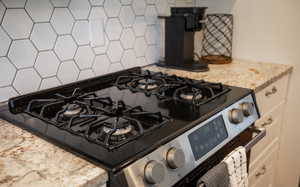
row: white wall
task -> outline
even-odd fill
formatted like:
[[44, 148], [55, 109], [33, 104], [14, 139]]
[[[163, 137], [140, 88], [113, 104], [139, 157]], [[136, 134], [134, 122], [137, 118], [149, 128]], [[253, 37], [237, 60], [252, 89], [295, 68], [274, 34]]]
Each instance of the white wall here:
[[283, 183], [278, 185], [290, 187], [286, 182], [292, 182], [296, 186], [298, 178], [300, 165], [300, 125], [298, 121], [300, 114], [300, 99], [298, 98], [300, 94], [300, 41], [300, 0], [197, 0], [197, 6], [208, 6], [208, 12], [214, 12], [221, 13], [225, 12], [234, 14], [235, 24], [233, 57], [240, 59], [287, 64], [292, 64], [295, 68], [292, 76], [288, 98], [287, 113], [285, 123], [285, 127], [283, 131], [283, 140], [280, 157], [286, 160], [279, 166], [279, 170], [283, 171], [279, 177]]

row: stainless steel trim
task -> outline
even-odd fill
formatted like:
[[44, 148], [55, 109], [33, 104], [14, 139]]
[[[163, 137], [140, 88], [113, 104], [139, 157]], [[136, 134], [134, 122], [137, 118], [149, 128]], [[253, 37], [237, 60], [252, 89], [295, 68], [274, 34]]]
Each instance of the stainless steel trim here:
[[[204, 161], [220, 149], [230, 141], [253, 124], [258, 118], [258, 113], [255, 108], [254, 112], [251, 116], [245, 117], [242, 123], [238, 124], [234, 124], [229, 121], [228, 115], [229, 111], [235, 108], [239, 108], [241, 103], [247, 102], [254, 103], [254, 99], [250, 93], [249, 95], [240, 100], [218, 113], [177, 137], [177, 138], [159, 147], [155, 150], [139, 160], [138, 160], [123, 170], [129, 187], [152, 187], [153, 185], [146, 183], [144, 177], [144, 167], [149, 161], [154, 160], [163, 164], [166, 166], [167, 165], [166, 156], [167, 152], [170, 148], [174, 147], [183, 151], [185, 155], [186, 161], [184, 166], [176, 169], [165, 167], [165, 179], [160, 183], [154, 185], [161, 187], [168, 187], [173, 185], [180, 180]], [[225, 140], [201, 158], [199, 160], [195, 160], [189, 140], [188, 135], [205, 125], [219, 116], [222, 116], [227, 130], [228, 136]]]
[[264, 128], [258, 128], [260, 129], [255, 128], [251, 128], [251, 132], [252, 131], [256, 133], [258, 134], [248, 143], [244, 146], [247, 152], [250, 151], [253, 146], [254, 146], [261, 140], [266, 136], [266, 129]]

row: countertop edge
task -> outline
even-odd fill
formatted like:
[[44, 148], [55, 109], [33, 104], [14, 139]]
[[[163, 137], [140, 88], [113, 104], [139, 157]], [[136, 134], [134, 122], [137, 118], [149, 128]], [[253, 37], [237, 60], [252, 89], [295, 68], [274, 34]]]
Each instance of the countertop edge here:
[[[143, 69], [152, 71], [156, 72], [160, 72], [177, 75], [182, 77], [193, 78], [198, 77], [195, 79], [202, 79], [211, 82], [220, 82], [224, 84], [252, 89], [255, 93], [259, 92], [284, 76], [292, 73], [294, 67], [292, 65], [258, 62], [252, 62], [240, 60], [234, 60], [233, 63], [225, 65], [210, 65], [210, 70], [207, 72], [192, 72], [184, 70], [171, 68], [162, 67], [155, 64], [151, 64], [143, 67]], [[232, 65], [239, 67], [242, 73], [249, 74], [254, 72], [249, 71], [260, 71], [260, 69], [256, 70], [252, 68], [258, 66], [262, 66], [265, 68], [263, 72], [259, 72], [265, 76], [263, 79], [258, 79], [259, 75], [254, 74], [250, 79], [255, 80], [260, 80], [258, 81], [253, 81], [256, 83], [254, 85], [246, 84], [247, 82], [243, 77], [238, 81], [231, 82], [224, 78], [219, 77], [219, 81], [211, 81], [211, 78], [216, 74], [212, 73], [215, 71], [220, 72], [224, 72], [229, 73], [228, 77], [232, 77], [232, 75], [236, 75], [236, 70], [231, 70]], [[265, 69], [279, 68], [274, 73], [271, 71], [269, 72], [265, 71]], [[199, 75], [201, 76], [194, 76]]]
[[[258, 86], [254, 89], [254, 92], [257, 93], [259, 92], [270, 85], [271, 84], [275, 82], [286, 75], [287, 75], [293, 72], [293, 66], [289, 66], [286, 70], [281, 73], [277, 75], [276, 75], [269, 80], [262, 84]], [[286, 64], [285, 66], [287, 66]]]

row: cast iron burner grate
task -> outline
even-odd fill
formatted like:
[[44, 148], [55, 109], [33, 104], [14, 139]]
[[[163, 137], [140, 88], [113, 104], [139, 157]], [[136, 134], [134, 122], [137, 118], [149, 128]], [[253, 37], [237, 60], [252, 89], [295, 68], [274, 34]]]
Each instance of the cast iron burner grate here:
[[129, 75], [119, 76], [116, 81], [115, 85], [120, 89], [128, 89], [135, 93], [137, 92], [141, 92], [145, 93], [146, 96], [156, 95], [157, 96], [162, 95], [165, 90], [169, 87], [172, 87], [179, 86], [178, 83], [177, 79], [179, 79], [175, 76], [169, 76], [160, 72], [154, 73], [151, 72], [147, 70], [143, 72], [139, 74], [140, 73], [133, 73]]
[[147, 70], [140, 74], [134, 73], [125, 76], [121, 76], [117, 78], [115, 85], [121, 90], [128, 89], [135, 93], [136, 92], [141, 92], [148, 96], [155, 95], [158, 99], [166, 101], [166, 100], [170, 100], [191, 104], [195, 106], [199, 106], [209, 102], [231, 90], [229, 88], [225, 87], [220, 83], [210, 83], [203, 80], [194, 80], [186, 78], [178, 77], [174, 75], [169, 75], [161, 73], [162, 72], [154, 73]]
[[111, 98], [98, 96], [94, 92], [88, 93], [82, 93], [79, 88], [76, 88], [70, 96], [55, 94], [53, 98], [45, 99], [34, 99], [30, 101], [25, 111], [28, 114], [69, 132], [75, 135], [83, 137], [92, 142], [102, 146], [110, 150], [117, 148], [139, 137], [148, 132], [165, 124], [169, 120], [159, 112], [156, 113], [144, 111], [141, 106], [132, 107], [127, 105], [122, 101], [112, 101]]

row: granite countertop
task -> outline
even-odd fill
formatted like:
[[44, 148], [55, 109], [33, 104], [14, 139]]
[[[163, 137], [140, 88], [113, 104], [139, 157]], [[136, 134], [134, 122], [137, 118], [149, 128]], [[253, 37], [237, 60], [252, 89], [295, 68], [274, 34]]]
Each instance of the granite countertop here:
[[47, 142], [5, 121], [0, 120], [0, 187], [17, 187], [32, 186], [51, 187], [58, 186], [62, 187], [66, 186], [71, 187], [98, 187], [107, 181], [108, 177], [106, 171], [86, 161]]
[[[108, 178], [106, 171], [86, 161], [47, 142], [5, 121], [0, 120], [0, 186], [51, 186], [73, 186], [79, 187], [86, 186], [90, 187], [95, 186], [99, 186], [105, 183]], [[161, 71], [170, 74], [175, 74], [181, 76], [197, 79], [202, 79], [213, 82], [221, 82], [225, 84], [249, 88], [253, 89], [257, 92], [282, 76], [292, 71], [292, 66], [264, 63], [235, 61], [227, 65], [210, 65], [210, 71], [203, 73], [188, 72], [179, 70], [169, 69], [152, 66], [146, 68], [153, 71]]]
[[163, 72], [169, 74], [174, 74], [178, 76], [186, 77], [194, 79], [201, 79], [212, 82], [220, 82], [224, 84], [252, 89], [256, 92], [258, 92], [267, 86], [281, 77], [291, 72], [293, 67], [289, 65], [275, 64], [271, 63], [251, 62], [246, 61], [234, 60], [231, 64], [217, 65], [209, 65], [210, 71], [206, 72], [191, 72], [180, 70], [164, 68], [156, 66], [149, 66], [144, 68], [153, 71], [158, 71]]

